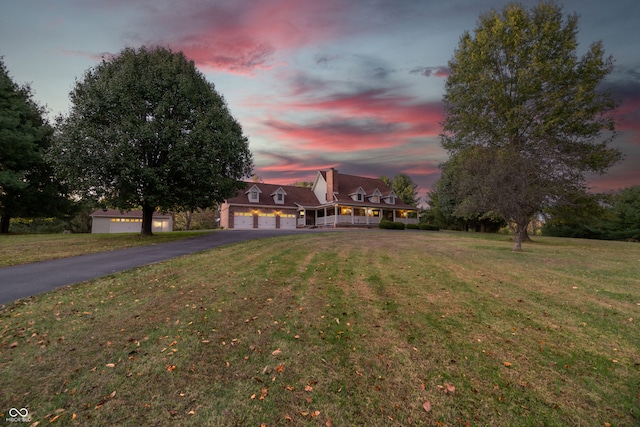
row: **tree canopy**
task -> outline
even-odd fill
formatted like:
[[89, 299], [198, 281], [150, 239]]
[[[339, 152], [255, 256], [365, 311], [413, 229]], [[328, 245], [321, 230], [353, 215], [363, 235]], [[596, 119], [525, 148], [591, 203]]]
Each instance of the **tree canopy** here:
[[481, 16], [473, 35], [465, 31], [449, 64], [450, 72], [444, 89], [445, 119], [443, 123], [442, 144], [451, 157], [458, 157], [462, 174], [456, 175], [454, 186], [461, 202], [457, 208], [463, 211], [495, 211], [511, 226], [515, 237], [514, 250], [520, 250], [529, 221], [546, 206], [555, 202], [565, 194], [585, 188], [588, 173], [602, 173], [621, 158], [620, 151], [608, 146], [615, 134], [614, 119], [611, 113], [616, 107], [611, 95], [599, 90], [599, 85], [612, 69], [614, 59], [606, 56], [601, 42], [594, 42], [583, 56], [577, 56], [578, 17], [574, 15], [563, 16], [561, 8], [553, 3], [542, 2], [529, 11], [519, 4], [509, 4], [501, 11], [492, 11]]
[[31, 89], [28, 85], [20, 86], [13, 81], [0, 56], [0, 229], [0, 233], [9, 233], [10, 219], [19, 216], [24, 217], [53, 216], [69, 212], [73, 204], [66, 198], [64, 187], [55, 178], [51, 169], [44, 159], [45, 152], [49, 145], [53, 129], [46, 121], [44, 109], [33, 100]]
[[143, 212], [142, 234], [150, 235], [152, 215], [155, 210], [176, 211], [211, 208], [237, 192], [242, 179], [252, 174], [252, 156], [240, 125], [230, 113], [224, 99], [184, 55], [162, 47], [150, 49], [143, 47], [139, 49], [126, 48], [112, 59], [103, 61], [85, 73], [82, 79], [77, 81], [70, 95], [72, 106], [68, 117], [59, 117], [54, 146], [49, 157], [69, 183], [82, 197], [96, 199], [101, 205], [127, 210], [141, 207]]
[[409, 175], [403, 173], [399, 173], [392, 178], [385, 176], [380, 177], [386, 184], [390, 186], [399, 198], [405, 203], [412, 206], [417, 206], [419, 202], [418, 191], [418, 186]]
[[542, 231], [546, 235], [570, 237], [598, 239], [640, 241], [640, 186], [631, 186], [613, 193], [603, 194], [591, 194], [583, 192], [576, 193], [562, 202], [545, 210], [545, 224]]

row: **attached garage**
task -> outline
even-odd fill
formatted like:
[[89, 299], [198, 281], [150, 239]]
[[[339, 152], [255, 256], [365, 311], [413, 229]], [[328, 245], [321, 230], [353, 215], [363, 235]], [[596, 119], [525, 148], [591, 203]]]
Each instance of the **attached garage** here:
[[268, 184], [257, 182], [247, 183], [245, 188], [238, 191], [237, 196], [229, 199], [221, 205], [220, 212], [221, 224], [222, 228], [241, 229], [266, 229], [270, 230], [281, 229], [296, 229], [299, 225], [297, 224], [299, 207], [317, 205], [317, 200], [313, 192], [309, 188]]

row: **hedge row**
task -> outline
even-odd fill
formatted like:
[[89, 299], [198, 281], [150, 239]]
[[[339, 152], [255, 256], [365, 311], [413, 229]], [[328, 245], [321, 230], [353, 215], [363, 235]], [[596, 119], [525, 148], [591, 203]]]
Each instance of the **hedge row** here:
[[[405, 228], [405, 224], [401, 222], [396, 222], [390, 221], [386, 219], [382, 219], [379, 224], [379, 228], [384, 229], [397, 229], [401, 230]], [[440, 230], [437, 226], [427, 224], [407, 224], [406, 229], [435, 230], [434, 231]]]

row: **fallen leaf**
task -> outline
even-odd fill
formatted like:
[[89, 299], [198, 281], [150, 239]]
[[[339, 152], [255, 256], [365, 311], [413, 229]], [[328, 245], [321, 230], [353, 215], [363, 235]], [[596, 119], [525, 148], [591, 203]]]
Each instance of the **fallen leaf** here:
[[251, 395], [250, 398], [252, 400], [254, 400], [256, 398], [256, 394], [255, 393]]
[[277, 355], [281, 354], [281, 350], [279, 349], [277, 349], [273, 351], [272, 354], [273, 356], [277, 356]]
[[327, 427], [333, 427], [333, 426], [331, 418], [328, 418], [325, 424], [326, 426]]
[[14, 348], [18, 346], [18, 342], [14, 342], [12, 343], [11, 343], [9, 347], [12, 348]]
[[313, 390], [313, 387], [309, 385], [306, 385], [305, 387], [305, 391], [310, 392], [314, 391]]
[[505, 361], [504, 363], [503, 361], [503, 365], [506, 367], [510, 367], [513, 365], [509, 362]]
[[423, 408], [426, 412], [430, 412], [431, 410], [431, 405], [430, 401], [427, 401], [423, 403]]
[[263, 399], [267, 396], [268, 390], [267, 388], [262, 388], [261, 390], [261, 394], [259, 398], [259, 400], [265, 400]]
[[277, 370], [277, 372], [281, 373], [284, 369], [284, 365], [282, 364], [278, 366], [276, 370]]
[[451, 385], [453, 384], [445, 383], [445, 385], [447, 392], [451, 393], [455, 392], [455, 386]]
[[106, 367], [113, 368], [116, 366], [114, 363], [109, 363], [105, 365]]
[[167, 367], [167, 371], [174, 371], [176, 368], [176, 366], [174, 365], [168, 365]]

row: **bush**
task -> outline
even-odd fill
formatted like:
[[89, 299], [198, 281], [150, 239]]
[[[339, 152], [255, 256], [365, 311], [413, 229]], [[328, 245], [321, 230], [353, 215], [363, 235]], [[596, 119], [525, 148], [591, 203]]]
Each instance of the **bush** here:
[[379, 228], [384, 229], [394, 229], [403, 230], [405, 227], [404, 223], [398, 222], [393, 222], [386, 219], [382, 219], [379, 224]]
[[406, 227], [406, 229], [412, 229], [416, 230], [419, 229], [419, 225], [417, 224], [407, 224]]
[[420, 230], [424, 230], [439, 231], [439, 227], [438, 226], [424, 223], [423, 223], [419, 225]]

